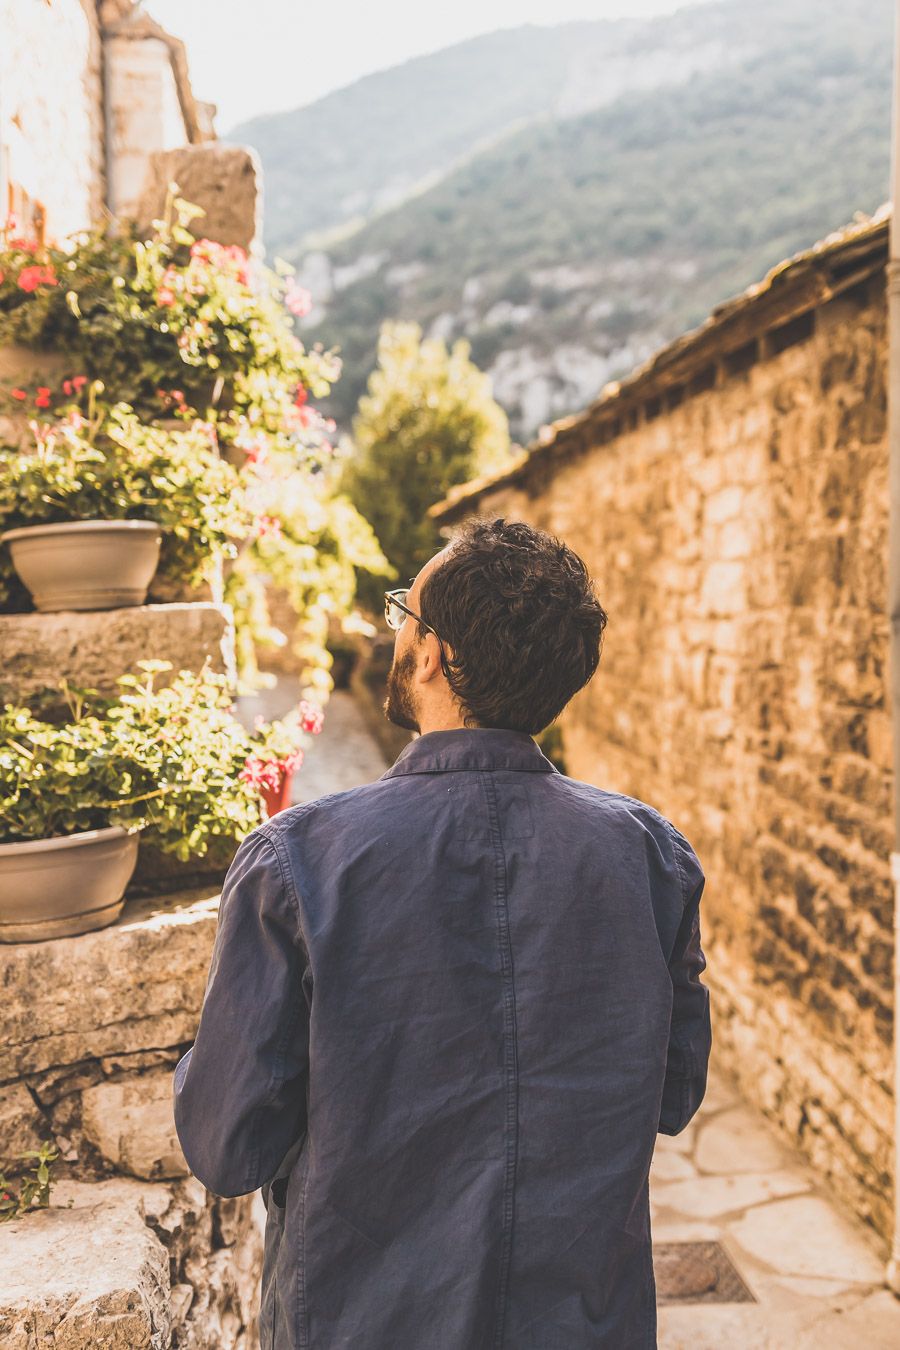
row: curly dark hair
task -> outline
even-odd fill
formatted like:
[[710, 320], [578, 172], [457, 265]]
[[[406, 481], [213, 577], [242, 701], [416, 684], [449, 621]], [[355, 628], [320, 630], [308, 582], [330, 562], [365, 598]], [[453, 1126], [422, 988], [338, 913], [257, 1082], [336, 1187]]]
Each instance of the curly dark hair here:
[[[445, 560], [427, 577], [420, 594], [420, 613], [452, 651], [448, 681], [465, 712], [465, 725], [539, 733], [559, 715], [572, 696], [590, 680], [598, 666], [607, 615], [597, 598], [585, 565], [577, 554], [558, 539], [527, 524], [498, 518], [469, 520], [453, 538]], [[419, 625], [420, 637], [428, 631]]]

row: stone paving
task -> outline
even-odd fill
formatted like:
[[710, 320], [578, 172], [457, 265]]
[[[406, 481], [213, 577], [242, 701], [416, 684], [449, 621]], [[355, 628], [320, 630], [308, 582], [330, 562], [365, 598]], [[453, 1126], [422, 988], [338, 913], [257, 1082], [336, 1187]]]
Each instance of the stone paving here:
[[[708, 1093], [697, 1116], [679, 1137], [659, 1136], [651, 1174], [651, 1209], [654, 1240], [658, 1243], [720, 1242], [756, 1301], [741, 1303], [696, 1302], [660, 1305], [658, 1346], [663, 1350], [896, 1350], [900, 1345], [900, 1302], [884, 1285], [884, 1253], [871, 1231], [838, 1208], [801, 1156], [783, 1144], [768, 1120], [743, 1100], [712, 1063]], [[374, 780], [384, 771], [385, 762], [350, 694], [336, 690], [327, 705], [325, 729], [311, 744], [293, 785], [295, 803]], [[285, 681], [246, 705], [248, 713], [281, 714], [292, 704], [294, 685]]]
[[739, 1097], [723, 1076], [713, 1071], [705, 1101], [690, 1127], [677, 1137], [659, 1137], [651, 1174], [652, 1231], [656, 1242], [717, 1241], [725, 1248], [757, 1303], [667, 1305], [659, 1308], [659, 1350], [833, 1350], [896, 1350], [900, 1345], [900, 1302], [884, 1285], [884, 1256], [871, 1231], [838, 1209], [802, 1158], [782, 1143], [767, 1120]]

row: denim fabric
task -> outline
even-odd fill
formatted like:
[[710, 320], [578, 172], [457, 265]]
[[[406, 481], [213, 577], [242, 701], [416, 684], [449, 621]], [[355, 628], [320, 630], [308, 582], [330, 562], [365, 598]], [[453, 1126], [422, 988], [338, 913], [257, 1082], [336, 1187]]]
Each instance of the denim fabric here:
[[560, 775], [528, 735], [507, 730], [429, 732], [411, 743], [378, 782], [282, 812], [240, 846], [225, 883], [207, 991], [195, 1045], [175, 1071], [175, 1110], [179, 1136], [192, 1171], [215, 1193], [237, 1196], [263, 1186], [268, 1215], [260, 1329], [262, 1350], [648, 1350], [657, 1343], [647, 1179], [657, 1132], [682, 1131], [704, 1097], [711, 1032], [698, 913], [704, 875], [688, 841], [652, 806]]

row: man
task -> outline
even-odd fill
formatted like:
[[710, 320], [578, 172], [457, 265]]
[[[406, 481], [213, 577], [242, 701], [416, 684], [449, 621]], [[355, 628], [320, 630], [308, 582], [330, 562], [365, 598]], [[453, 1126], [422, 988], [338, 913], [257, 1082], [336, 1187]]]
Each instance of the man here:
[[378, 782], [282, 812], [243, 842], [226, 880], [207, 993], [195, 1046], [176, 1069], [176, 1121], [186, 1158], [199, 1179], [220, 1195], [240, 1195], [263, 1185], [268, 1215], [260, 1326], [262, 1350], [631, 1350], [657, 1345], [647, 1178], [657, 1132], [679, 1133], [705, 1094], [711, 1028], [698, 917], [704, 874], [685, 837], [648, 804], [564, 777], [532, 740], [596, 671], [606, 618], [581, 560], [568, 547], [527, 525], [496, 520], [473, 523], [420, 571], [408, 592], [390, 592], [386, 616], [397, 632], [386, 710], [392, 721], [420, 732]]

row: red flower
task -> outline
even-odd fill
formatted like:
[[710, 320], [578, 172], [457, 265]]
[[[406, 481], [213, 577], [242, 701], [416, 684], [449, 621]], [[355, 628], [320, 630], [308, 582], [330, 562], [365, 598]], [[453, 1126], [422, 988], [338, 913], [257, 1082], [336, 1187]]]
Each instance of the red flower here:
[[19, 401], [23, 401], [27, 399], [27, 395], [26, 391], [20, 388], [15, 388], [11, 390], [11, 396]]
[[71, 380], [64, 380], [62, 385], [62, 389], [65, 395], [70, 396], [73, 391], [73, 386]]
[[245, 451], [247, 457], [246, 462], [254, 466], [260, 466], [265, 462], [267, 455], [267, 446], [264, 440], [261, 438], [251, 444]]
[[46, 408], [50, 406], [51, 400], [50, 396], [51, 392], [49, 387], [40, 386], [37, 390], [37, 395], [35, 399], [35, 405], [40, 408]]
[[32, 293], [41, 285], [53, 286], [57, 285], [57, 279], [52, 266], [33, 265], [25, 268], [19, 273], [18, 282], [19, 287], [28, 293]]
[[71, 383], [77, 393], [87, 382], [87, 377], [83, 375], [78, 375], [80, 376], [73, 377]]
[[0, 284], [2, 284], [5, 278], [5, 274], [1, 271], [0, 272]]
[[293, 401], [296, 408], [301, 408], [306, 404], [308, 397], [308, 391], [304, 385], [298, 383]]
[[317, 735], [321, 732], [324, 722], [324, 715], [322, 709], [317, 705], [305, 700], [301, 700], [298, 706], [298, 710], [300, 717], [300, 724], [303, 731]]

